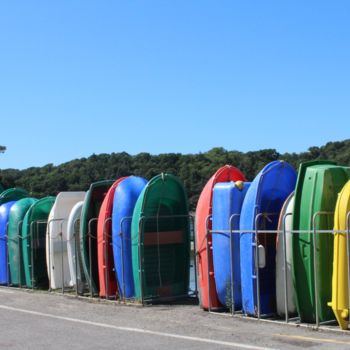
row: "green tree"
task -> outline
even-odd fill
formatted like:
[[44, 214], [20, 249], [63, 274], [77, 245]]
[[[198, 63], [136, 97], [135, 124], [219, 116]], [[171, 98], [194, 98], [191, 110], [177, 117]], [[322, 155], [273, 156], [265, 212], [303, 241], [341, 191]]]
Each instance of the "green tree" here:
[[[207, 152], [195, 154], [185, 154], [173, 153], [154, 155], [147, 153], [142, 153], [135, 155], [130, 155], [125, 152], [119, 153], [92, 155], [87, 158], [75, 159], [57, 166], [50, 164], [40, 167], [32, 167], [24, 170], [10, 169], [0, 169], [0, 182], [5, 188], [20, 187], [27, 189], [33, 196], [40, 197], [48, 195], [55, 195], [61, 191], [70, 191], [87, 190], [92, 182], [105, 179], [117, 179], [122, 176], [137, 175], [149, 179], [162, 172], [172, 173], [180, 178], [185, 185], [189, 199], [191, 210], [195, 210], [199, 195], [205, 184], [218, 168], [226, 164], [230, 164], [240, 169], [246, 176], [248, 180], [252, 181], [259, 171], [269, 162], [279, 159], [287, 161], [297, 169], [301, 162], [317, 159], [326, 159], [334, 161], [342, 165], [350, 166], [350, 140], [335, 142], [329, 142], [325, 145], [320, 147], [310, 147], [307, 151], [299, 153], [288, 153], [280, 154], [274, 149], [266, 149], [249, 152], [230, 151], [220, 147], [213, 148]], [[0, 145], [0, 153], [6, 152], [6, 147]]]

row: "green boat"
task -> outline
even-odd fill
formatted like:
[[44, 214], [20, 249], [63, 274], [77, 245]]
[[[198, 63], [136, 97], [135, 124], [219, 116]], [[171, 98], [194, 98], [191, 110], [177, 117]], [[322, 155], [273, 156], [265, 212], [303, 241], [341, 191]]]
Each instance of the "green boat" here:
[[[99, 291], [98, 263], [97, 250], [97, 221], [99, 214], [100, 208], [109, 188], [111, 187], [115, 180], [105, 180], [93, 183], [92, 183], [88, 191], [87, 191], [82, 209], [80, 223], [80, 250], [83, 270], [88, 285], [90, 289], [90, 293], [93, 295], [98, 295]], [[89, 230], [90, 228], [91, 246], [89, 250]]]
[[17, 201], [11, 208], [9, 216], [8, 227], [7, 231], [8, 239], [8, 256], [10, 276], [10, 280], [12, 285], [22, 286], [26, 284], [25, 279], [25, 274], [24, 274], [21, 244], [21, 238], [20, 238], [23, 220], [27, 211], [33, 203], [34, 204], [38, 199], [30, 198], [24, 198]]
[[132, 251], [133, 273], [135, 292], [135, 299], [143, 301], [164, 298], [173, 298], [187, 295], [189, 286], [190, 243], [189, 212], [186, 192], [182, 183], [177, 177], [169, 174], [161, 174], [150, 180], [139, 196], [134, 209], [132, 221]]
[[[332, 310], [327, 304], [331, 297], [332, 284], [333, 238], [332, 233], [319, 233], [315, 235], [316, 249], [316, 260], [314, 256], [314, 230], [332, 230], [334, 213], [337, 195], [350, 177], [350, 168], [339, 166], [332, 162], [324, 161], [313, 161], [300, 164], [295, 194], [295, 202], [293, 214], [293, 230], [308, 231], [301, 233], [294, 233], [292, 241], [293, 255], [293, 278], [296, 291], [296, 303], [301, 322], [317, 323], [335, 319]], [[314, 273], [316, 267], [317, 289], [315, 291]], [[316, 314], [316, 294], [317, 292], [318, 318]], [[315, 226], [313, 223], [315, 218]]]
[[50, 211], [55, 201], [55, 197], [46, 197], [37, 201], [30, 207], [25, 215], [22, 226], [22, 252], [26, 286], [30, 288], [49, 288], [46, 261], [46, 246], [45, 242], [46, 234], [47, 222]]
[[6, 190], [5, 190], [0, 193], [0, 205], [10, 201], [15, 201], [29, 196], [27, 191], [21, 188], [11, 188]]

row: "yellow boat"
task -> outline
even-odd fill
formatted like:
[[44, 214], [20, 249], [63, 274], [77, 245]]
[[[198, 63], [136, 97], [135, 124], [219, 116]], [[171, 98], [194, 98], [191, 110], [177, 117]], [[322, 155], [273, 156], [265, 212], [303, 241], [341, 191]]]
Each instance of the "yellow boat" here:
[[334, 230], [344, 231], [344, 233], [335, 233], [334, 238], [333, 276], [332, 277], [332, 301], [327, 305], [331, 306], [335, 316], [341, 329], [348, 329], [349, 319], [349, 301], [348, 282], [347, 251], [347, 241], [346, 237], [347, 223], [347, 216], [350, 211], [350, 180], [345, 185], [340, 193], [339, 193], [336, 205], [334, 217]]

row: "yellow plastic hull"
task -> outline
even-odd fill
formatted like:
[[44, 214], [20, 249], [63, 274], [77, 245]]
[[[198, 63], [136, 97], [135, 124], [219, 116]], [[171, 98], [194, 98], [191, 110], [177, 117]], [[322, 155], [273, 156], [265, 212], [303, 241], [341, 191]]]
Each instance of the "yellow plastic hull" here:
[[350, 211], [350, 180], [345, 185], [340, 193], [339, 193], [334, 216], [334, 230], [344, 231], [344, 233], [336, 233], [334, 236], [334, 250], [333, 265], [332, 288], [332, 301], [328, 304], [331, 306], [339, 325], [343, 329], [347, 329], [349, 322], [349, 303], [348, 280], [347, 255], [347, 241], [346, 237], [347, 223], [347, 215]]

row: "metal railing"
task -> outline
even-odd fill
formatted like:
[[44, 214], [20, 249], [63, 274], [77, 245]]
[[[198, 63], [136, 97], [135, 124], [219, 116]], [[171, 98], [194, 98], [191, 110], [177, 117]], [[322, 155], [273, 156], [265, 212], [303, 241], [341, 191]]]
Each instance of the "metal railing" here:
[[[72, 289], [67, 286], [65, 279], [65, 270], [66, 266], [64, 259], [65, 246], [70, 240], [63, 238], [63, 225], [66, 219], [58, 218], [47, 221], [47, 232], [48, 266], [49, 292], [55, 292], [60, 289], [62, 294]], [[110, 267], [115, 264], [110, 262], [109, 248], [112, 244], [112, 235], [108, 232], [107, 228], [111, 221], [111, 217], [105, 219], [103, 227], [103, 258], [105, 287], [106, 291], [105, 298], [114, 300], [118, 302], [138, 302], [134, 298], [126, 298], [125, 266], [124, 247], [126, 237], [123, 232], [123, 225], [126, 221], [130, 221], [133, 217], [123, 217], [120, 222], [120, 238], [121, 272], [121, 285], [117, 284], [119, 291], [118, 297], [110, 294]], [[74, 249], [75, 249], [74, 259], [75, 271], [75, 284], [73, 285], [76, 295], [82, 296], [86, 295], [82, 283], [84, 272], [81, 265], [80, 248], [78, 245], [81, 239], [80, 234], [76, 229], [79, 218], [74, 221], [74, 234], [70, 239], [75, 241]], [[87, 277], [89, 293], [90, 298], [98, 296], [94, 293], [93, 282], [93, 264], [98, 263], [92, 260], [92, 256], [93, 240], [97, 239], [96, 230], [93, 229], [93, 225], [98, 221], [98, 218], [91, 218], [88, 223], [88, 231], [86, 236], [88, 252], [89, 274]], [[154, 220], [179, 220], [183, 219], [187, 221], [184, 225], [188, 225], [190, 233], [190, 237], [192, 237], [194, 246], [194, 252], [196, 251], [194, 229], [194, 218], [190, 215], [172, 215], [160, 216], [144, 216], [140, 218], [139, 223], [140, 231], [147, 221]], [[144, 290], [145, 283], [144, 276], [144, 261], [141, 248], [143, 244], [141, 234], [139, 230], [139, 239], [138, 250], [140, 266], [139, 265], [141, 296], [139, 302], [143, 305], [149, 302], [156, 301], [164, 301], [169, 299], [168, 297], [150, 296], [145, 295]], [[61, 279], [56, 278], [61, 283], [60, 288], [53, 290], [52, 281], [52, 271], [55, 263], [52, 259], [51, 249], [56, 249], [51, 247], [51, 243], [57, 241], [58, 237], [61, 243], [60, 245], [61, 267]], [[195, 288], [191, 290], [185, 295], [179, 295], [169, 298], [173, 300], [189, 296], [193, 296], [197, 297], [198, 293], [197, 288], [197, 280], [196, 263], [194, 262], [193, 266], [194, 270]], [[31, 238], [31, 254], [32, 280], [34, 283], [34, 260], [35, 248]], [[32, 222], [31, 232], [29, 238], [31, 237], [36, 223]], [[53, 230], [53, 224], [59, 224], [61, 228]], [[188, 257], [190, 263], [192, 257]], [[159, 265], [161, 263], [158, 255]], [[116, 274], [115, 268], [112, 272]], [[55, 231], [54, 236], [52, 231]]]
[[[234, 241], [233, 237], [238, 234], [249, 233], [253, 235], [253, 251], [255, 276], [256, 316], [258, 320], [272, 315], [262, 315], [261, 308], [259, 254], [259, 234], [266, 234], [279, 235], [282, 239], [284, 311], [284, 322], [298, 321], [297, 317], [291, 318], [288, 302], [289, 298], [287, 254], [287, 245], [286, 238], [287, 234], [310, 234], [312, 241], [313, 276], [315, 308], [315, 324], [317, 328], [334, 320], [320, 322], [319, 287], [319, 274], [317, 240], [317, 234], [329, 234], [342, 233], [346, 235], [347, 262], [347, 272], [348, 284], [350, 280], [350, 211], [346, 217], [346, 230], [318, 230], [317, 220], [323, 217], [333, 216], [334, 212], [321, 211], [315, 213], [312, 218], [312, 224], [310, 230], [287, 230], [286, 221], [293, 213], [288, 213], [282, 217], [283, 222], [282, 229], [271, 230], [261, 229], [260, 220], [269, 220], [275, 213], [260, 213], [254, 217], [255, 229], [245, 230], [235, 230], [235, 220], [239, 218], [239, 214], [232, 214], [228, 220], [228, 230], [217, 230], [209, 229], [212, 216], [207, 216], [206, 221], [206, 240], [208, 291], [208, 311], [212, 312], [212, 302], [211, 298], [213, 290], [211, 273], [209, 264], [212, 258], [212, 250], [208, 238], [216, 234], [229, 234], [230, 260], [230, 296], [229, 304], [232, 317], [238, 315], [243, 317], [243, 310], [237, 310], [237, 302], [235, 298], [235, 272], [233, 267]], [[22, 240], [27, 240], [27, 247], [30, 253], [29, 257], [31, 273], [31, 289], [36, 288], [35, 271], [35, 259], [36, 249], [40, 244], [38, 234], [40, 225], [47, 225], [48, 253], [48, 265], [49, 291], [53, 291], [51, 284], [52, 277], [51, 272], [52, 263], [51, 258], [51, 241], [59, 238], [60, 242], [61, 268], [61, 294], [73, 289], [65, 284], [65, 264], [64, 257], [65, 247], [69, 241], [63, 237], [63, 225], [66, 219], [55, 219], [47, 221], [41, 220], [31, 222], [29, 233], [25, 238], [21, 236], [23, 220], [17, 224], [17, 235], [11, 238], [7, 237], [7, 229], [5, 238], [8, 245], [14, 243], [18, 246], [18, 287], [22, 288], [22, 248]], [[194, 290], [189, 290], [186, 295], [175, 295], [170, 299], [174, 300], [185, 297], [198, 297], [197, 282], [196, 242], [194, 231], [194, 219], [192, 215], [166, 215], [164, 216], [141, 216], [138, 225], [138, 256], [140, 264], [138, 268], [141, 292], [141, 297], [139, 301], [142, 305], [155, 301], [166, 301], [170, 298], [155, 295], [145, 295], [145, 280], [142, 244], [145, 224], [150, 221], [169, 220], [174, 219], [187, 221], [182, 225], [189, 225], [190, 235], [193, 239], [194, 251], [194, 263]], [[109, 249], [112, 242], [112, 236], [107, 229], [111, 221], [110, 217], [104, 221], [103, 230], [103, 242], [104, 274], [106, 293], [105, 298], [118, 302], [133, 302], [136, 298], [127, 298], [126, 293], [124, 244], [126, 239], [123, 223], [131, 221], [132, 217], [123, 217], [120, 222], [120, 238], [121, 272], [118, 297], [109, 294], [111, 267]], [[76, 295], [85, 295], [83, 285], [79, 285], [83, 279], [79, 251], [78, 231], [74, 228], [74, 233], [71, 239], [75, 241], [75, 285], [73, 285]], [[97, 296], [93, 293], [92, 268], [95, 261], [92, 261], [92, 241], [97, 239], [92, 226], [98, 219], [93, 217], [89, 222], [87, 235], [89, 268], [90, 277], [88, 281], [89, 293], [89, 298]], [[60, 228], [54, 237], [51, 233], [51, 227], [54, 222], [60, 223]], [[7, 271], [9, 280], [11, 273], [8, 255]], [[76, 219], [74, 223], [75, 228], [80, 219]], [[157, 255], [158, 263], [161, 264], [160, 255]], [[349, 314], [350, 312], [350, 292], [349, 294]], [[159, 240], [156, 245], [159, 250]], [[7, 256], [9, 250], [7, 246]]]
[[[245, 315], [243, 309], [236, 311], [236, 302], [234, 296], [234, 269], [232, 265], [234, 252], [233, 237], [234, 233], [240, 235], [246, 233], [254, 234], [253, 252], [255, 272], [256, 300], [256, 313], [255, 318], [259, 320], [263, 318], [265, 319], [274, 316], [276, 322], [281, 322], [280, 317], [269, 314], [264, 316], [261, 312], [261, 305], [259, 263], [259, 240], [258, 238], [260, 234], [268, 234], [279, 235], [282, 239], [282, 251], [284, 307], [284, 322], [288, 323], [292, 321], [300, 322], [299, 317], [291, 317], [289, 310], [288, 270], [287, 261], [287, 251], [286, 234], [310, 234], [312, 241], [312, 254], [314, 294], [313, 297], [315, 301], [315, 320], [314, 324], [317, 329], [322, 325], [334, 323], [335, 319], [327, 321], [321, 322], [319, 314], [319, 287], [318, 274], [319, 270], [318, 263], [317, 235], [322, 234], [334, 234], [339, 233], [346, 234], [347, 250], [347, 271], [348, 285], [350, 280], [350, 212], [346, 215], [346, 230], [322, 230], [317, 228], [317, 218], [324, 216], [333, 216], [334, 212], [319, 211], [313, 215], [311, 228], [307, 230], [286, 230], [286, 219], [292, 216], [292, 213], [286, 213], [282, 219], [283, 224], [281, 229], [270, 230], [260, 229], [258, 223], [261, 218], [267, 218], [273, 215], [278, 215], [275, 213], [259, 213], [255, 218], [255, 229], [245, 230], [234, 230], [232, 224], [235, 217], [239, 216], [239, 214], [233, 214], [229, 219], [229, 230], [225, 230], [209, 229], [212, 218], [210, 214], [206, 219], [206, 236], [207, 272], [208, 286], [207, 290], [208, 302], [208, 312], [222, 315], [228, 315], [225, 313], [212, 311], [212, 281], [210, 267], [210, 262], [214, 262], [212, 248], [213, 244], [210, 246], [208, 238], [216, 234], [229, 235], [230, 259], [230, 277], [231, 281], [230, 288], [230, 303], [231, 309], [229, 314], [232, 316], [239, 315], [239, 317], [252, 317]], [[350, 313], [350, 292], [349, 294], [349, 315]]]
[[[141, 292], [140, 301], [142, 305], [151, 302], [173, 301], [189, 297], [198, 297], [197, 282], [197, 267], [194, 261], [194, 266], [195, 289], [193, 290], [188, 289], [186, 294], [181, 294], [165, 297], [158, 295], [145, 295], [145, 287], [144, 264], [142, 252], [143, 240], [142, 234], [147, 234], [147, 232], [143, 232], [143, 228], [147, 221], [152, 220], [157, 220], [157, 227], [160, 220], [167, 220], [174, 219], [179, 220], [183, 219], [187, 221], [187, 228], [186, 229], [184, 223], [181, 229], [184, 232], [188, 231], [190, 237], [186, 237], [183, 239], [188, 239], [188, 244], [191, 245], [190, 241], [192, 236], [194, 246], [193, 255], [195, 255], [196, 249], [196, 245], [194, 231], [194, 216], [185, 214], [187, 215], [168, 215], [146, 216], [141, 217], [138, 224], [138, 250], [139, 264], [138, 271], [139, 269], [140, 288]], [[160, 275], [160, 266], [161, 262], [159, 250], [160, 249], [159, 234], [162, 232], [157, 230], [158, 236], [157, 248], [158, 254], [158, 270]], [[191, 261], [191, 256], [185, 256], [183, 257], [188, 260], [189, 265]], [[190, 279], [190, 272], [189, 270], [185, 272], [188, 273], [188, 279]], [[184, 249], [184, 254], [186, 254], [186, 249]], [[189, 284], [189, 281], [185, 283]], [[161, 276], [160, 281], [161, 283]]]

